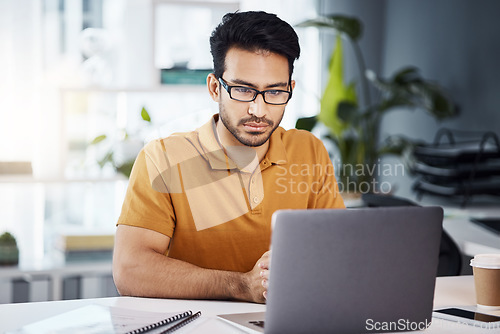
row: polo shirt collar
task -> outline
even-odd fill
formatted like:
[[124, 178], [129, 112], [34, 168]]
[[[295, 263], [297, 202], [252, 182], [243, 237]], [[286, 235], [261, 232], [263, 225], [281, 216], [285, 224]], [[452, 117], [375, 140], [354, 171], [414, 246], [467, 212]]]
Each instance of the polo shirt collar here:
[[282, 137], [285, 131], [282, 127], [278, 127], [273, 133], [270, 138], [270, 143], [268, 151], [264, 159], [268, 159], [271, 164], [287, 164], [287, 157], [286, 152], [285, 145], [282, 139]]
[[[212, 169], [220, 169], [225, 170], [238, 168], [237, 166], [225, 153], [223, 148], [218, 139], [216, 132], [216, 123], [219, 119], [219, 114], [214, 114], [210, 121], [201, 126], [197, 131], [199, 140], [204, 154]], [[272, 164], [285, 164], [287, 161], [285, 146], [281, 138], [285, 130], [281, 127], [278, 127], [271, 136], [269, 148], [264, 160], [268, 160]]]
[[216, 122], [219, 118], [218, 114], [215, 114], [210, 121], [206, 123], [197, 130], [198, 134], [198, 138], [201, 145], [201, 148], [205, 157], [209, 162], [212, 169], [221, 170], [228, 170], [237, 168], [236, 164], [225, 154], [224, 150], [217, 137], [216, 132]]

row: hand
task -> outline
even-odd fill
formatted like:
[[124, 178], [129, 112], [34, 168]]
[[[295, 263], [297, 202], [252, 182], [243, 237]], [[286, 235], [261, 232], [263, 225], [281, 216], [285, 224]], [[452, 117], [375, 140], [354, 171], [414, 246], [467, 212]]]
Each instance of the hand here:
[[270, 251], [265, 252], [261, 258], [257, 261], [252, 270], [245, 274], [247, 280], [247, 284], [249, 295], [249, 300], [255, 302], [264, 303], [267, 295], [267, 290], [269, 274], [269, 269]]

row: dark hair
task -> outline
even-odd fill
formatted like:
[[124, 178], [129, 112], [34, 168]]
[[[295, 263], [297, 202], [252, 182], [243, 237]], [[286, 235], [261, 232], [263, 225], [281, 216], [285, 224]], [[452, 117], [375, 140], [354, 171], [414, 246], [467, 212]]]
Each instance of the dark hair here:
[[258, 51], [262, 50], [267, 51], [281, 55], [287, 58], [289, 65], [289, 74], [291, 78], [293, 71], [293, 64], [295, 60], [299, 58], [300, 52], [297, 34], [289, 24], [279, 18], [275, 15], [260, 11], [250, 11], [248, 12], [238, 12], [225, 14], [221, 22], [213, 31], [210, 38], [210, 44], [214, 67], [214, 73], [217, 78], [220, 78], [225, 70], [225, 58], [228, 50], [233, 47], [237, 47], [249, 51]]

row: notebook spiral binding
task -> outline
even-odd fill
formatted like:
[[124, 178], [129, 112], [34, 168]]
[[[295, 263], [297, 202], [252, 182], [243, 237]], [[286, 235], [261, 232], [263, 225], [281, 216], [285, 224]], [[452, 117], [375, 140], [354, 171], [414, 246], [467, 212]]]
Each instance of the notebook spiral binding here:
[[194, 314], [190, 316], [184, 320], [173, 326], [158, 334], [166, 334], [171, 333], [184, 326], [196, 319], [201, 315], [201, 312], [199, 311]]
[[127, 334], [139, 334], [171, 323], [176, 321], [182, 319], [186, 318], [192, 315], [192, 311], [187, 311], [183, 313], [181, 313], [176, 315], [160, 321], [156, 323], [151, 324], [126, 333]]

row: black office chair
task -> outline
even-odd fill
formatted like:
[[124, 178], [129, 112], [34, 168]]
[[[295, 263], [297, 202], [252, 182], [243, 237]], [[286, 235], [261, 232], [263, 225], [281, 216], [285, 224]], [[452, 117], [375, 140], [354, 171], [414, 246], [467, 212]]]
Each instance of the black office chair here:
[[[460, 275], [462, 267], [462, 257], [459, 248], [447, 232], [443, 230], [442, 233], [440, 248], [438, 269], [437, 276], [456, 276]], [[362, 199], [365, 205], [369, 207], [379, 207], [402, 206], [419, 206], [419, 205], [407, 199], [390, 195], [368, 193], [362, 195]]]

